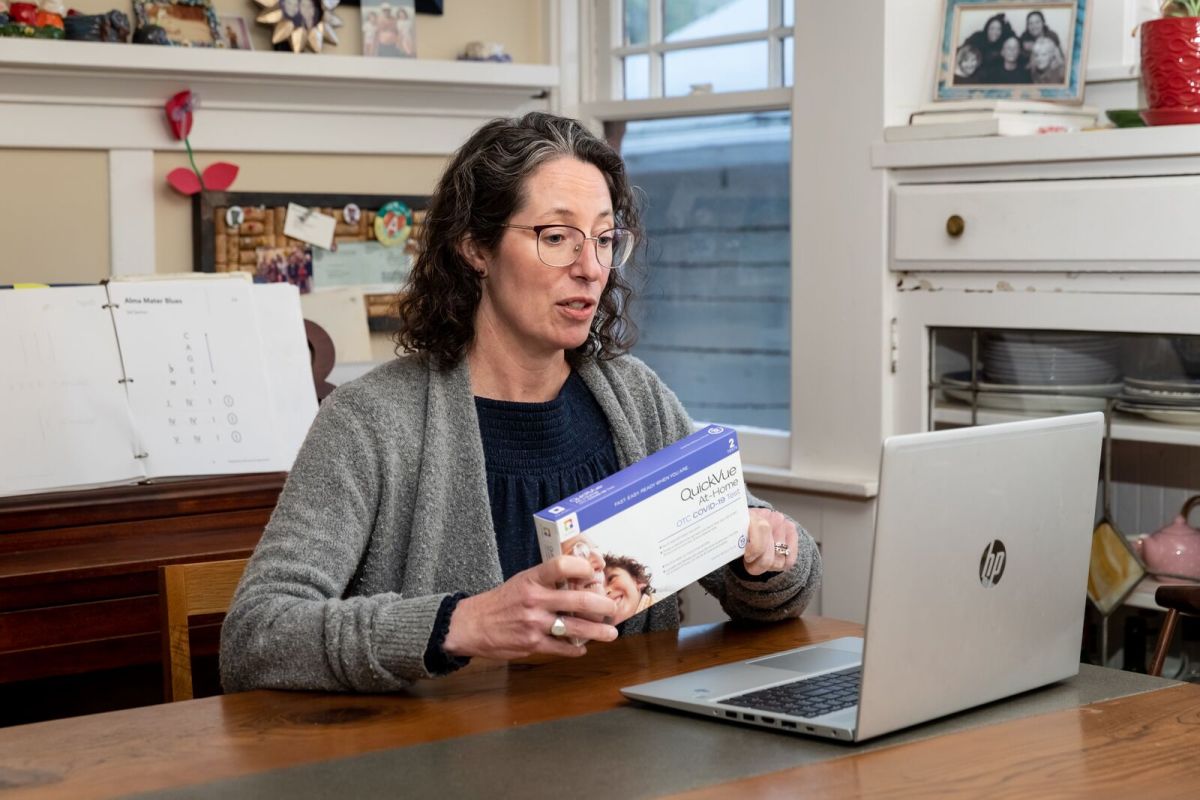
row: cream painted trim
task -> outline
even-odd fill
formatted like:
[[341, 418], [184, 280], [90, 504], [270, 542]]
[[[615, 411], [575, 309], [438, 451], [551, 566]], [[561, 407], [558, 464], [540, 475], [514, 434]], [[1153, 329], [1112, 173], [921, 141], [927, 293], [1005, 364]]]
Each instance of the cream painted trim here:
[[555, 113], [578, 119], [581, 94], [581, 55], [580, 10], [577, 4], [560, 0], [547, 0], [548, 37], [547, 52], [551, 54], [551, 62], [559, 67], [561, 78], [559, 89], [551, 98], [551, 108]]
[[583, 108], [589, 116], [603, 120], [636, 120], [665, 118], [691, 115], [737, 113], [768, 110], [791, 109], [793, 90], [789, 88], [779, 88], [753, 91], [704, 94], [699, 94], [679, 97], [613, 101], [588, 103]]
[[0, 147], [181, 150], [165, 125], [163, 104], [173, 93], [190, 88], [199, 98], [200, 112], [190, 140], [195, 149], [246, 152], [286, 152], [443, 155], [451, 152], [485, 120], [549, 106], [546, 98], [559, 87], [558, 66], [423, 60], [366, 59], [350, 56], [293, 57], [269, 52], [118, 46], [92, 43], [9, 39], [0, 50]]
[[114, 276], [155, 273], [155, 231], [152, 222], [155, 215], [155, 193], [148, 188], [154, 186], [154, 153], [150, 150], [113, 150], [108, 152], [109, 182], [110, 273]]
[[1141, 158], [1153, 159], [1200, 154], [1200, 143], [1188, 124], [1156, 127], [1088, 131], [1037, 136], [987, 137], [873, 144], [871, 151], [871, 163], [875, 168], [909, 169], [1031, 163], [1070, 162], [1097, 162], [1114, 159]]
[[800, 491], [806, 493], [829, 495], [867, 500], [877, 496], [879, 483], [876, 478], [802, 474], [789, 470], [750, 466], [744, 466], [743, 471], [748, 485]]

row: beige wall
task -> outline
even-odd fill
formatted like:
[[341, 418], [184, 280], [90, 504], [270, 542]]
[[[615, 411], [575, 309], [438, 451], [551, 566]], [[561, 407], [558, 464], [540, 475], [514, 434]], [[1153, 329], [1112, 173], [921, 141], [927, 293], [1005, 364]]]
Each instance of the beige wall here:
[[[95, 282], [110, 274], [107, 153], [98, 151], [24, 150], [0, 149], [0, 276], [0, 284], [16, 282]], [[444, 159], [426, 156], [335, 156], [197, 152], [199, 168], [222, 159], [238, 164], [241, 170], [233, 191], [356, 192], [376, 194], [426, 193], [431, 191]], [[544, 38], [544, 0], [446, 0], [445, 16], [417, 15], [417, 45], [420, 58], [452, 59], [468, 40], [502, 41], [517, 62], [543, 64], [547, 56]], [[165, 175], [176, 166], [188, 166], [185, 153], [161, 152], [155, 154], [155, 219], [145, 221], [156, 237], [157, 272], [190, 271], [192, 267], [191, 200], [175, 193], [165, 184]], [[357, 6], [338, 9], [345, 23], [339, 45], [326, 48], [328, 54], [358, 55], [362, 49]], [[252, 23], [256, 6], [249, 0], [216, 0], [218, 12], [248, 17], [258, 49], [267, 49], [269, 27]], [[112, 9], [114, 0], [76, 0], [70, 4], [85, 13]], [[280, 54], [279, 58], [314, 58], [314, 54]]]
[[106, 152], [90, 151], [0, 150], [0, 284], [19, 282], [95, 282], [109, 275], [108, 159]]

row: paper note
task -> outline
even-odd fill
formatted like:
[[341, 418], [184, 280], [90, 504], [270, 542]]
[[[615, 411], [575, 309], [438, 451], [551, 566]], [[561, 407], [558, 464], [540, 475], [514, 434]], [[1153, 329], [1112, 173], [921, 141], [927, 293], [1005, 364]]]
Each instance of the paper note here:
[[406, 280], [412, 268], [412, 254], [401, 247], [385, 247], [373, 241], [369, 242], [343, 242], [333, 251], [315, 251], [313, 262], [313, 288], [322, 288], [342, 286], [368, 286], [381, 293], [396, 291]]
[[336, 287], [328, 289], [317, 289], [301, 297], [304, 318], [312, 321], [322, 327], [333, 341], [337, 363], [369, 362], [373, 360], [370, 333], [363, 290], [353, 287]]
[[294, 203], [289, 203], [286, 214], [284, 228], [285, 235], [328, 250], [332, 248], [336, 223], [336, 218]]

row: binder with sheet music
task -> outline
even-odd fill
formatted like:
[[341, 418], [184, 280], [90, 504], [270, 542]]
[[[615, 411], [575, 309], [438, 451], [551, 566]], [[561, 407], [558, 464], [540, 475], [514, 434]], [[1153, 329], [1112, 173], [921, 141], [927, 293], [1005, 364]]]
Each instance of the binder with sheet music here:
[[0, 290], [0, 496], [133, 483], [154, 479], [289, 470], [317, 407], [298, 291], [288, 284], [255, 285], [240, 276], [147, 278], [115, 279], [100, 285]]

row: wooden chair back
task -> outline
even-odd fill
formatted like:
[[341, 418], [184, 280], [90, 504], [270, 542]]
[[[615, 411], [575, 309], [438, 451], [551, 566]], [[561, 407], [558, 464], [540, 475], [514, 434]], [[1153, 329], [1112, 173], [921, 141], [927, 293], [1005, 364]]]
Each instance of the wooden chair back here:
[[235, 559], [163, 566], [159, 568], [160, 603], [164, 699], [168, 702], [193, 698], [193, 689], [189, 621], [194, 616], [224, 613], [228, 610], [234, 593], [249, 559]]
[[1200, 616], [1200, 585], [1190, 584], [1160, 586], [1156, 592], [1156, 603], [1168, 610], [1162, 630], [1159, 636], [1149, 674], [1160, 677], [1180, 614], [1188, 616]]

